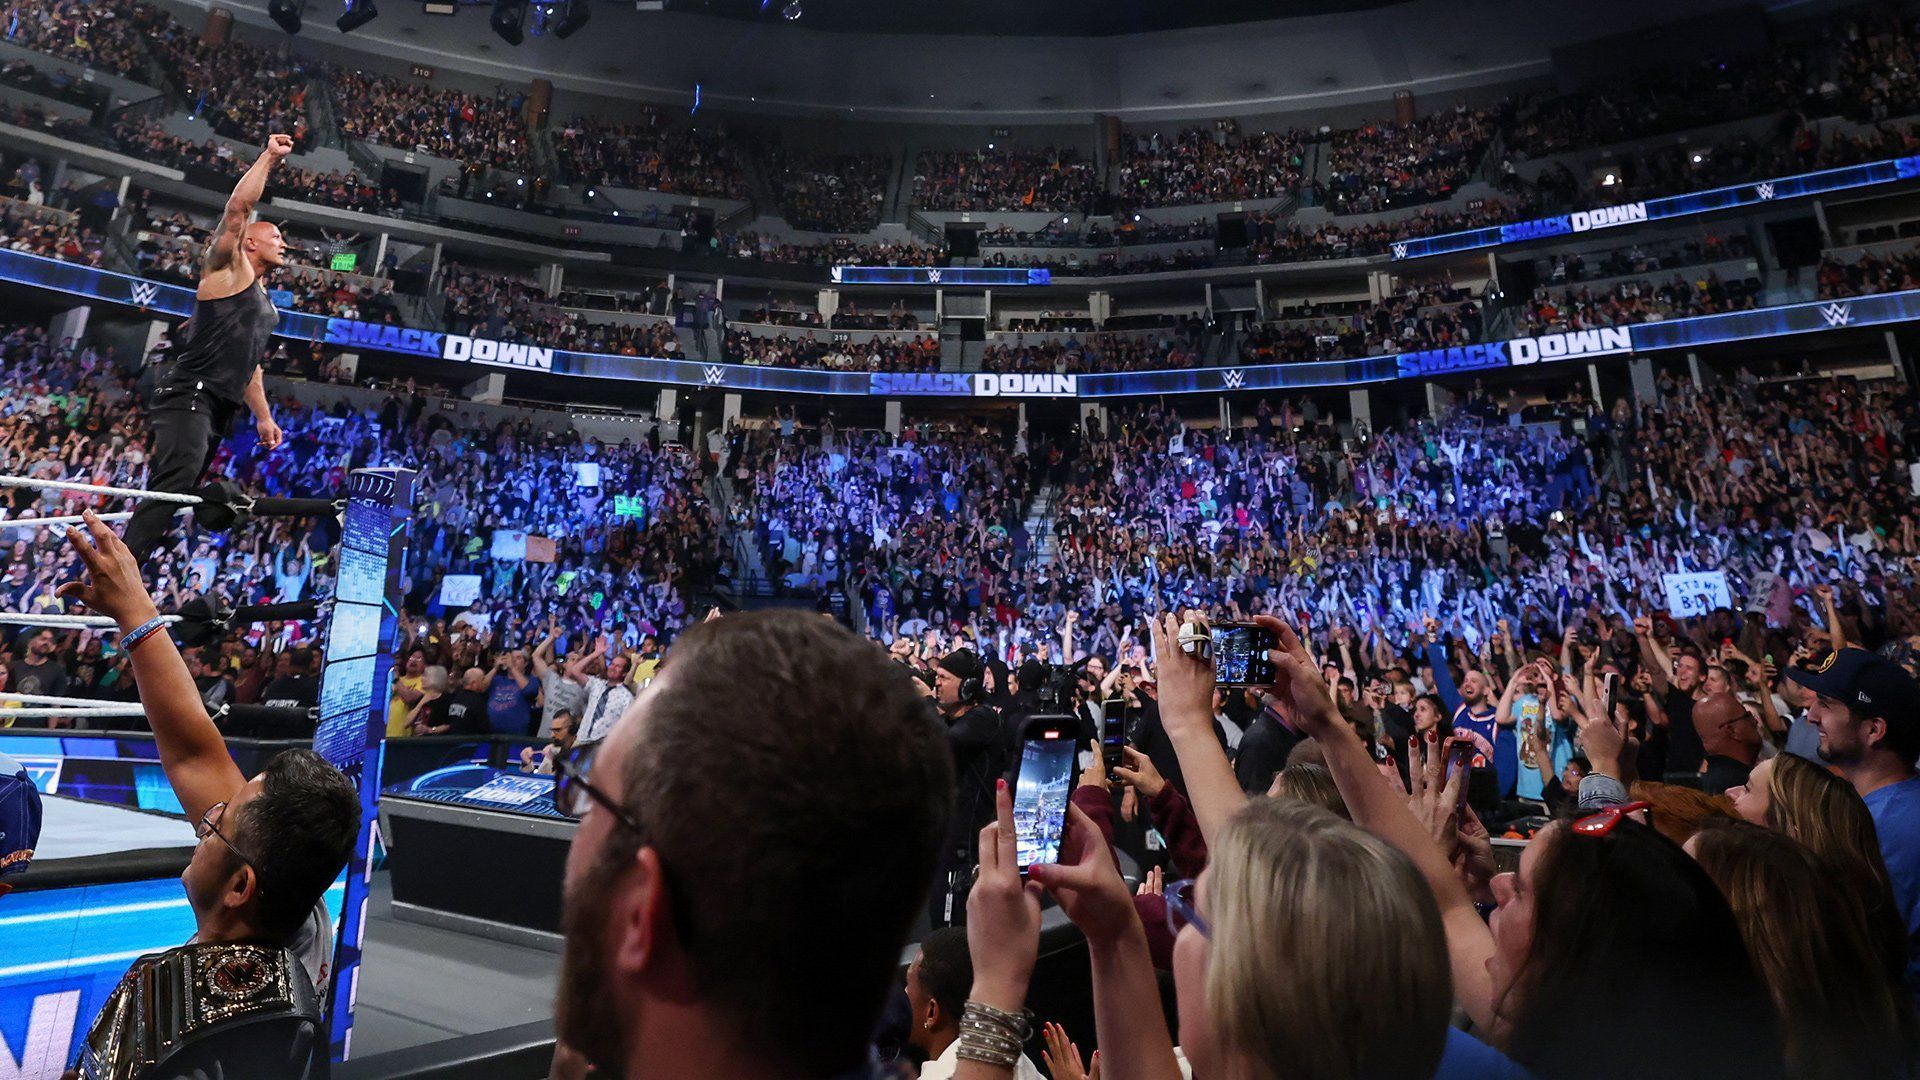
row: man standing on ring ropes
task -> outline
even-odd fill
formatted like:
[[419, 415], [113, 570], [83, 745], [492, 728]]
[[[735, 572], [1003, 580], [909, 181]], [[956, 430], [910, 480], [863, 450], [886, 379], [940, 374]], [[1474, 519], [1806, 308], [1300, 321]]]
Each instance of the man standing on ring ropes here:
[[[288, 134], [269, 135], [266, 148], [237, 184], [204, 254], [194, 311], [186, 327], [186, 340], [159, 375], [148, 411], [152, 432], [148, 489], [183, 493], [198, 485], [240, 403], [244, 402], [253, 415], [262, 448], [272, 450], [282, 442], [282, 432], [273, 420], [264, 388], [260, 361], [266, 354], [279, 316], [265, 290], [263, 275], [286, 262], [286, 244], [277, 225], [249, 220], [264, 191], [270, 169], [294, 148]], [[148, 499], [135, 510], [125, 530], [125, 542], [138, 559], [145, 559], [162, 537], [179, 506]]]

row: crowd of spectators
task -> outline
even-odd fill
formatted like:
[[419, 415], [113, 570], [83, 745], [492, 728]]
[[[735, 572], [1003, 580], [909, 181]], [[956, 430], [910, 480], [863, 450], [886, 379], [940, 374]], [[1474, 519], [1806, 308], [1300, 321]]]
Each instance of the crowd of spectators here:
[[163, 10], [142, 0], [13, 0], [0, 9], [0, 30], [5, 40], [31, 50], [123, 76], [140, 76], [146, 69], [148, 43], [172, 22]]
[[148, 40], [147, 49], [186, 101], [192, 115], [206, 119], [218, 135], [261, 144], [269, 133], [286, 133], [293, 139], [296, 153], [310, 150], [313, 142], [306, 106], [310, 77], [330, 81], [340, 74], [328, 63], [295, 58], [289, 48], [279, 54], [233, 37], [217, 47], [203, 43], [198, 33], [170, 20], [167, 26]]
[[1693, 280], [1678, 272], [1666, 281], [1636, 280], [1617, 281], [1599, 288], [1589, 286], [1561, 289], [1539, 286], [1519, 311], [1519, 327], [1525, 334], [1533, 334], [1626, 325], [1752, 309], [1758, 305], [1759, 293], [1756, 283], [1725, 281], [1711, 271], [1705, 277]]
[[1199, 317], [1182, 317], [1175, 326], [1158, 331], [1075, 333], [1028, 342], [1023, 335], [1002, 335], [982, 353], [982, 369], [989, 372], [1050, 373], [1071, 374], [1197, 367], [1202, 361], [1204, 327]]
[[[423, 512], [410, 538], [405, 629], [411, 645], [462, 673], [480, 656], [488, 666], [538, 642], [550, 623], [577, 657], [602, 635], [618, 649], [636, 649], [646, 637], [665, 639], [690, 622], [688, 591], [707, 583], [717, 568], [717, 529], [690, 457], [656, 438], [613, 445], [582, 437], [551, 417], [477, 418], [408, 384], [377, 400], [275, 394], [274, 410], [286, 443], [264, 452], [248, 428], [224, 441], [213, 470], [256, 494], [332, 497], [344, 492], [349, 468], [392, 464], [420, 470], [414, 497]], [[145, 473], [148, 436], [133, 375], [111, 353], [48, 339], [44, 329], [14, 328], [0, 342], [0, 358], [14, 391], [0, 410], [0, 465], [13, 474], [138, 486]], [[330, 596], [337, 526], [332, 522], [277, 518], [227, 535], [200, 530], [182, 517], [171, 539], [146, 568], [155, 595], [169, 611], [202, 595], [231, 605]], [[232, 701], [313, 705], [318, 625], [268, 624], [196, 659]], [[58, 530], [8, 527], [0, 521], [0, 590], [12, 610], [52, 612], [64, 607], [52, 590], [79, 571]], [[48, 639], [63, 671], [37, 692], [121, 700], [134, 696], [125, 660], [94, 633], [70, 632]], [[6, 518], [77, 511], [83, 497], [20, 490], [0, 504]], [[438, 600], [444, 579], [466, 573], [480, 576], [480, 605], [446, 610]], [[26, 658], [38, 633], [8, 639], [7, 659]], [[548, 539], [503, 552], [496, 534]], [[35, 692], [15, 678], [10, 689]], [[511, 616], [487, 619], [488, 608]]]
[[893, 156], [883, 153], [847, 154], [832, 157], [771, 147], [761, 155], [761, 165], [788, 224], [797, 229], [820, 232], [855, 234], [868, 232], [878, 225], [893, 164]]
[[449, 159], [482, 162], [496, 168], [524, 172], [533, 167], [524, 115], [526, 93], [498, 86], [491, 96], [449, 87], [437, 90], [420, 81], [347, 69], [332, 71], [327, 82], [333, 97], [333, 109], [343, 136], [401, 149], [417, 151]]
[[1820, 300], [1920, 289], [1920, 249], [1908, 247], [1890, 251], [1862, 251], [1851, 261], [1842, 261], [1832, 253], [1824, 253], [1817, 271], [1817, 289]]
[[1372, 213], [1447, 199], [1463, 185], [1480, 163], [1502, 120], [1496, 110], [1474, 109], [1461, 105], [1403, 123], [1383, 121], [1336, 131], [1331, 138], [1324, 201], [1336, 214]]
[[[157, 123], [125, 118], [114, 128], [121, 152], [155, 164], [184, 169], [204, 169], [215, 173], [222, 184], [234, 184], [259, 153], [251, 147], [236, 148], [232, 143], [212, 138], [197, 142], [176, 136]], [[354, 171], [329, 170], [324, 172], [282, 162], [269, 177], [266, 194], [368, 213], [389, 213], [397, 211], [402, 200], [393, 189], [382, 192], [376, 183]]]
[[913, 204], [922, 209], [958, 211], [1023, 211], [1084, 212], [1094, 204], [1102, 188], [1093, 165], [1071, 148], [1002, 148], [990, 143], [987, 149], [966, 151], [922, 151], [915, 165]]
[[580, 115], [552, 132], [552, 146], [563, 177], [575, 187], [600, 185], [708, 197], [737, 199], [746, 198], [746, 158], [740, 146], [715, 129], [683, 128], [669, 121], [663, 109], [642, 105], [629, 111], [630, 119], [619, 121]]
[[1240, 362], [1248, 364], [1336, 360], [1427, 349], [1457, 347], [1483, 340], [1484, 321], [1480, 303], [1469, 291], [1444, 280], [1433, 282], [1403, 281], [1394, 294], [1377, 302], [1310, 306], [1253, 326], [1239, 341]]
[[760, 336], [729, 328], [724, 339], [725, 359], [732, 363], [845, 371], [930, 372], [939, 368], [940, 348], [938, 339], [928, 334], [915, 337], [828, 333], [801, 335]]
[[76, 213], [44, 205], [11, 199], [0, 199], [0, 241], [8, 250], [26, 252], [90, 266], [100, 266], [106, 258], [104, 237], [84, 225]]
[[1278, 198], [1292, 195], [1303, 186], [1307, 134], [1298, 130], [1241, 133], [1237, 121], [1222, 119], [1205, 128], [1187, 129], [1170, 136], [1157, 132], [1133, 136], [1117, 166], [1120, 198], [1123, 206], [1154, 207]]

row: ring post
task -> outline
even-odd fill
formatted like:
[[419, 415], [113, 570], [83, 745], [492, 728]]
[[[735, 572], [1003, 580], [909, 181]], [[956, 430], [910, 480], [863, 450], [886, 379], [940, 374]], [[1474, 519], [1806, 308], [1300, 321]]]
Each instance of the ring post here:
[[332, 1060], [348, 1058], [368, 900], [384, 735], [416, 472], [398, 468], [360, 469], [352, 471], [337, 562], [335, 596], [327, 639], [314, 748], [354, 783], [360, 796], [361, 820], [358, 839], [348, 864], [327, 1002]]

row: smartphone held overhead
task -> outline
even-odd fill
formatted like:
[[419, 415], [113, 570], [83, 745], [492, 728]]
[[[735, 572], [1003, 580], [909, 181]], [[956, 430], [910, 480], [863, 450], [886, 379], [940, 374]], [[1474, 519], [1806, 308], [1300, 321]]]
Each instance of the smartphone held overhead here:
[[1070, 716], [1039, 716], [1029, 721], [1023, 733], [1021, 757], [1013, 795], [1013, 806], [1017, 859], [1022, 871], [1034, 863], [1057, 863], [1067, 814], [1067, 806], [1075, 779], [1077, 722]]
[[1267, 686], [1276, 682], [1277, 673], [1268, 653], [1279, 648], [1278, 636], [1272, 629], [1250, 622], [1220, 622], [1210, 626], [1211, 650], [1217, 684], [1230, 687]]

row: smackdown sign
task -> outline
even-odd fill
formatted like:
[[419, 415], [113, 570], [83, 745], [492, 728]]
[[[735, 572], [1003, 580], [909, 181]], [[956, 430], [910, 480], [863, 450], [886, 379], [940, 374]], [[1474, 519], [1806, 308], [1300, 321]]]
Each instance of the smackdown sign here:
[[830, 281], [835, 284], [913, 285], [922, 286], [1042, 286], [1050, 284], [1050, 270], [1041, 268], [970, 267], [882, 267], [836, 266], [830, 269]]
[[869, 393], [878, 396], [1019, 397], [1078, 397], [1077, 376], [1070, 374], [933, 373], [929, 374], [875, 373], [869, 375]]
[[1410, 378], [1513, 366], [1524, 366], [1546, 361], [1624, 354], [1635, 350], [1630, 327], [1612, 327], [1490, 342], [1460, 347], [1401, 354], [1394, 358], [1399, 378]]
[[553, 371], [555, 350], [532, 345], [368, 323], [338, 318], [328, 318], [323, 341], [331, 345], [379, 350], [460, 362], [469, 362], [528, 370]]
[[1495, 226], [1402, 241], [1391, 244], [1391, 257], [1398, 261], [1591, 231], [1642, 222], [1677, 218], [1920, 177], [1920, 157], [1913, 156], [1734, 185], [1709, 190]]

